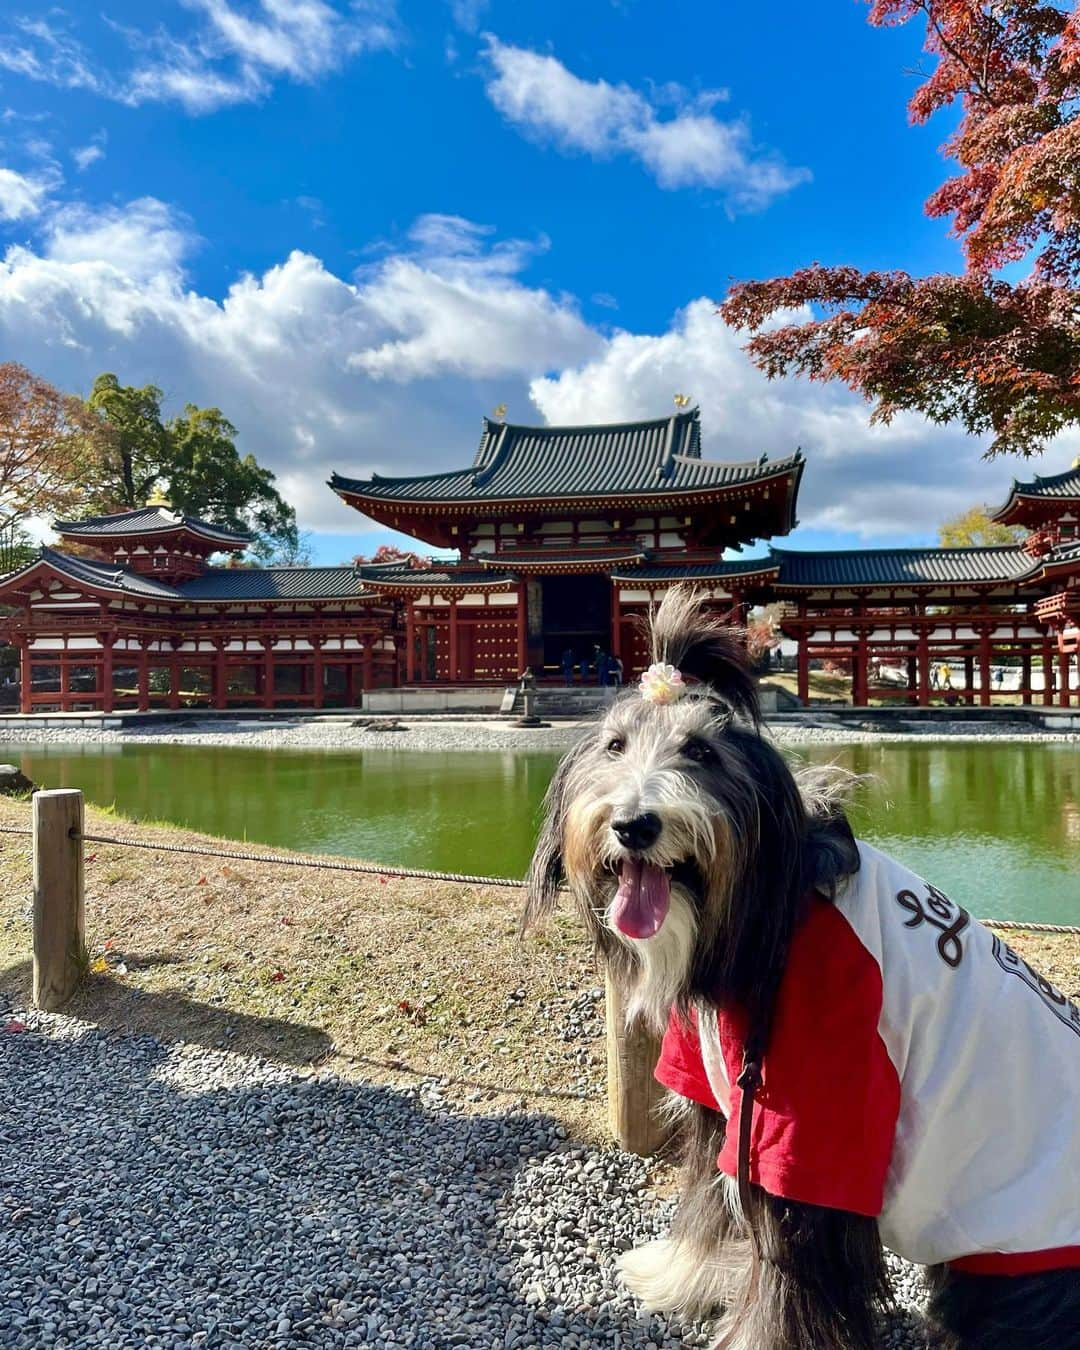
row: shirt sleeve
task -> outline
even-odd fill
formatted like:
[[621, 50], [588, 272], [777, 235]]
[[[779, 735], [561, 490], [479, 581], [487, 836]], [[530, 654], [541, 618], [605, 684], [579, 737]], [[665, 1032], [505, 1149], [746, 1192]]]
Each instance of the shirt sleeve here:
[[683, 1018], [674, 1007], [669, 1015], [669, 1022], [663, 1038], [660, 1056], [654, 1072], [656, 1080], [673, 1092], [716, 1111], [721, 1109], [713, 1093], [704, 1067], [698, 1031], [696, 1012], [691, 1011], [688, 1019]]
[[[763, 1066], [763, 1082], [755, 1099], [751, 1137], [750, 1180], [774, 1196], [876, 1217], [881, 1213], [900, 1103], [900, 1083], [879, 1031], [883, 984], [879, 967], [837, 908], [821, 901], [796, 935], [775, 1010], [773, 1028]], [[732, 1082], [732, 1124], [717, 1162], [720, 1170], [735, 1177], [742, 1092], [735, 1084], [741, 1065], [744, 1019], [721, 1014], [719, 1021], [722, 1049]]]

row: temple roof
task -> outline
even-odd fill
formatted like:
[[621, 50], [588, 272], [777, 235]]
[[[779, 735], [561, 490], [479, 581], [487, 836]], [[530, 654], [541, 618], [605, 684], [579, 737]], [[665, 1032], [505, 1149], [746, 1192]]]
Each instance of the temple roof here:
[[479, 448], [471, 468], [428, 475], [390, 478], [375, 474], [369, 479], [349, 479], [333, 473], [329, 485], [339, 494], [392, 502], [415, 503], [630, 497], [650, 496], [733, 487], [754, 483], [782, 474], [801, 473], [802, 453], [771, 462], [765, 458], [734, 464], [702, 459], [699, 410], [694, 410], [655, 420], [574, 427], [529, 427], [485, 420]]
[[420, 590], [452, 587], [464, 590], [506, 589], [515, 584], [515, 579], [505, 572], [450, 565], [443, 567], [434, 566], [417, 568], [408, 566], [361, 568], [367, 584], [375, 590]]
[[181, 515], [159, 505], [150, 505], [130, 511], [87, 518], [75, 521], [56, 521], [53, 526], [60, 534], [78, 538], [95, 539], [169, 533], [184, 530], [227, 549], [243, 548], [252, 542], [251, 534], [215, 525], [196, 517]]
[[663, 566], [645, 566], [615, 571], [612, 575], [613, 580], [629, 583], [636, 581], [661, 582], [728, 580], [764, 574], [774, 574], [779, 571], [779, 562], [770, 558], [727, 560], [712, 563]]
[[353, 567], [214, 568], [197, 577], [174, 584], [108, 562], [72, 556], [50, 548], [43, 548], [38, 558], [0, 579], [1, 588], [44, 563], [79, 584], [150, 600], [204, 603], [227, 601], [365, 598], [372, 594], [361, 572]]
[[1033, 570], [1033, 559], [1019, 545], [981, 548], [918, 548], [828, 551], [803, 553], [777, 549], [770, 550], [773, 559], [780, 564], [779, 586], [808, 586], [848, 588], [854, 586], [888, 586], [907, 587], [931, 584], [963, 584], [1016, 581]]
[[1019, 498], [1033, 498], [1047, 500], [1080, 501], [1080, 462], [1069, 469], [1056, 475], [1036, 476], [1031, 480], [1021, 481], [1014, 479], [1007, 499], [1004, 504], [991, 514], [993, 519], [1001, 520], [1009, 513]]
[[184, 600], [229, 600], [357, 598], [371, 593], [360, 572], [350, 565], [333, 567], [282, 567], [261, 569], [235, 568], [215, 568], [182, 583], [176, 589]]

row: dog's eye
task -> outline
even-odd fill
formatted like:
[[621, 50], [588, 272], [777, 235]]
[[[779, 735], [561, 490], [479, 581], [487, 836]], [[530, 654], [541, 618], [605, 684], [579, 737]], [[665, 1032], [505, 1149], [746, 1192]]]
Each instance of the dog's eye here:
[[625, 749], [625, 741], [622, 737], [616, 736], [610, 739], [606, 748], [608, 753], [616, 756], [622, 754]]
[[683, 756], [697, 763], [709, 763], [715, 760], [715, 753], [711, 746], [706, 741], [696, 740], [690, 740], [683, 748]]

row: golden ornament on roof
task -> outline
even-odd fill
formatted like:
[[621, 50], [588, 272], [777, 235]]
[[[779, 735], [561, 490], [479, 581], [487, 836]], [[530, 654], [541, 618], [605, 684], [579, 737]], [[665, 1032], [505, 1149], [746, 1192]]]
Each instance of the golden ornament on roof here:
[[497, 420], [504, 420], [508, 411], [506, 403], [499, 403], [493, 411], [493, 417]]
[[677, 407], [681, 409], [686, 407], [690, 404], [691, 400], [690, 396], [682, 393], [676, 393], [674, 396], [674, 402]]

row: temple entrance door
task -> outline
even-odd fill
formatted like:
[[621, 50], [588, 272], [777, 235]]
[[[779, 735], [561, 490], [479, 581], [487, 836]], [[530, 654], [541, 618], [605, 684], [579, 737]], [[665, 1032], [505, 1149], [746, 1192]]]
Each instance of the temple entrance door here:
[[585, 657], [593, 664], [595, 647], [599, 646], [606, 654], [611, 652], [611, 581], [605, 576], [573, 575], [557, 575], [542, 577], [542, 625], [545, 674], [559, 674], [563, 652], [569, 648], [574, 651], [576, 668]]

